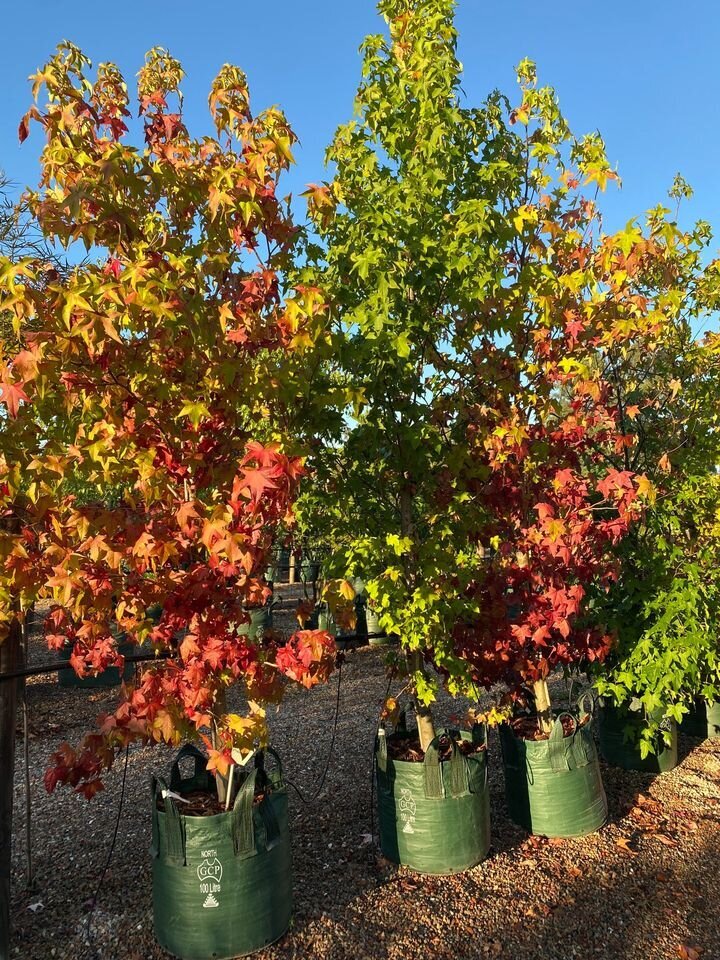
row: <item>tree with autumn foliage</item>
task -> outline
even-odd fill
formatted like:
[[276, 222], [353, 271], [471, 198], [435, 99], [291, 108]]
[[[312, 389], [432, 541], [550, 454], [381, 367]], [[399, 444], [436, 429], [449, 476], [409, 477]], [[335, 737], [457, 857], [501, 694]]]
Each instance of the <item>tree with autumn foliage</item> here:
[[[224, 65], [212, 86], [208, 105], [218, 136], [193, 139], [183, 123], [180, 64], [160, 47], [150, 51], [138, 76], [139, 113], [144, 126], [145, 147], [128, 143], [129, 96], [117, 67], [103, 62], [90, 80], [90, 61], [66, 42], [33, 79], [34, 104], [19, 125], [21, 141], [35, 122], [45, 133], [40, 186], [25, 201], [47, 242], [72, 250], [81, 243], [90, 259], [62, 278], [35, 258], [0, 261], [0, 309], [6, 328], [1, 361], [0, 510], [16, 524], [0, 531], [0, 626], [5, 637], [12, 620], [38, 601], [51, 601], [44, 632], [52, 650], [72, 645], [71, 663], [80, 676], [122, 663], [116, 633], [137, 644], [147, 643], [164, 658], [144, 667], [119, 704], [79, 746], [63, 745], [46, 776], [48, 790], [63, 782], [92, 797], [117, 752], [132, 740], [178, 743], [191, 737], [204, 740], [222, 797], [229, 766], [266, 741], [265, 708], [291, 680], [309, 687], [325, 679], [334, 664], [333, 640], [321, 631], [299, 631], [286, 641], [241, 636], [247, 606], [263, 601], [269, 592], [262, 576], [277, 527], [292, 523], [292, 508], [305, 468], [306, 440], [323, 399], [310, 391], [305, 372], [326, 347], [326, 310], [316, 287], [288, 285], [298, 234], [278, 184], [291, 162], [295, 136], [277, 107], [252, 114], [246, 78], [239, 68]], [[229, 713], [225, 694], [237, 684], [247, 706]], [[160, 604], [159, 622], [149, 614]]]
[[[668, 252], [660, 272], [636, 241], [623, 265], [641, 298], [673, 304], [652, 354], [639, 349], [610, 349], [603, 358], [615, 402], [632, 442], [625, 446], [619, 466], [643, 472], [650, 480], [648, 504], [641, 524], [636, 525], [618, 552], [624, 573], [608, 590], [593, 597], [593, 616], [609, 625], [614, 637], [613, 649], [603, 670], [594, 671], [595, 685], [603, 698], [642, 721], [627, 728], [639, 737], [642, 757], [655, 750], [663, 738], [671, 742], [671, 720], [680, 721], [698, 696], [711, 702], [720, 700], [720, 657], [717, 640], [720, 582], [718, 578], [720, 494], [717, 397], [720, 380], [718, 333], [700, 335], [716, 313], [720, 290], [717, 258], [706, 262], [712, 235], [708, 224], [701, 221], [686, 230], [679, 225], [680, 201], [692, 194], [688, 185], [678, 176], [669, 194], [676, 208], [660, 207], [648, 213], [647, 226], [651, 243], [663, 245]], [[639, 236], [637, 225], [629, 226]]]
[[[390, 34], [366, 39], [358, 119], [339, 130], [328, 154], [338, 170], [333, 182], [308, 189], [310, 209], [323, 244], [317, 258], [343, 334], [338, 356], [347, 379], [349, 422], [341, 459], [349, 524], [339, 523], [335, 537], [344, 567], [361, 571], [384, 627], [398, 633], [406, 650], [423, 748], [434, 735], [429, 709], [439, 681], [424, 668], [432, 663], [451, 692], [468, 694], [502, 680], [513, 692], [532, 687], [542, 728], [548, 731], [551, 713], [546, 677], [558, 666], [577, 668], [608, 654], [608, 632], [583, 618], [590, 586], [607, 586], [618, 574], [615, 549], [639, 515], [652, 487], [646, 477], [615, 462], [630, 441], [600, 359], [611, 346], [652, 350], [672, 308], [670, 300], [642, 300], [622, 268], [629, 236], [604, 237], [596, 196], [616, 179], [599, 136], [573, 137], [551, 88], [538, 87], [533, 63], [525, 60], [518, 69], [521, 97], [516, 106], [497, 92], [476, 110], [461, 104], [453, 0], [385, 0], [379, 5]], [[673, 252], [642, 237], [636, 242], [661, 273]]]
[[[633, 636], [636, 624], [610, 622], [600, 599], [622, 596], [631, 578], [626, 562], [646, 528], [671, 460], [684, 447], [707, 466], [717, 457], [713, 426], [705, 416], [704, 430], [697, 428], [714, 390], [701, 347], [693, 342], [692, 323], [717, 301], [715, 268], [704, 269], [701, 258], [708, 236], [706, 224], [681, 232], [670, 208], [650, 210], [644, 226], [634, 220], [615, 235], [604, 235], [596, 196], [614, 178], [598, 138], [573, 141], [551, 90], [537, 87], [532, 63], [520, 65], [521, 104], [497, 119], [497, 136], [508, 151], [519, 151], [527, 173], [505, 201], [515, 233], [504, 253], [508, 268], [505, 282], [495, 293], [490, 309], [518, 321], [505, 329], [506, 381], [487, 393], [494, 367], [487, 364], [495, 345], [488, 340], [477, 356], [477, 399], [467, 407], [468, 428], [478, 436], [477, 456], [490, 470], [481, 494], [490, 499], [489, 521], [479, 533], [479, 541], [493, 550], [485, 571], [476, 584], [484, 614], [459, 624], [455, 632], [462, 658], [475, 666], [475, 681], [503, 680], [514, 692], [532, 687], [540, 726], [549, 731], [551, 709], [546, 680], [555, 667], [576, 671], [601, 663], [617, 649], [618, 629]], [[673, 402], [682, 384], [684, 379], [688, 402]]]

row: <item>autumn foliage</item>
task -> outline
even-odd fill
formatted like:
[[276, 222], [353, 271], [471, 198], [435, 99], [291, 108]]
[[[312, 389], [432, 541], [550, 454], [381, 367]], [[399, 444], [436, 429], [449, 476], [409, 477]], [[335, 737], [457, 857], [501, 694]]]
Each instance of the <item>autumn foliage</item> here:
[[[325, 679], [334, 664], [333, 641], [321, 631], [297, 633], [285, 647], [272, 636], [261, 642], [238, 633], [248, 607], [263, 603], [269, 594], [262, 576], [276, 529], [292, 522], [292, 506], [304, 471], [302, 446], [295, 437], [294, 405], [303, 388], [303, 368], [324, 335], [325, 309], [316, 288], [285, 289], [297, 235], [277, 182], [292, 160], [293, 134], [279, 109], [252, 114], [246, 80], [239, 68], [224, 66], [213, 84], [209, 104], [218, 138], [192, 139], [184, 124], [179, 93], [181, 66], [162, 49], [150, 51], [138, 79], [139, 112], [144, 128], [145, 148], [129, 144], [130, 105], [124, 80], [113, 64], [100, 64], [94, 82], [88, 79], [89, 62], [74, 46], [65, 43], [33, 80], [35, 103], [19, 126], [22, 141], [35, 121], [45, 134], [41, 184], [27, 199], [46, 238], [73, 251], [83, 243], [88, 257], [64, 278], [38, 261], [0, 262], [0, 310], [7, 333], [0, 362], [3, 420], [0, 436], [0, 512], [19, 521], [20, 533], [0, 532], [0, 613], [2, 629], [39, 599], [52, 601], [45, 628], [50, 648], [72, 647], [71, 665], [81, 674], [123, 664], [117, 638], [147, 645], [168, 658], [143, 668], [118, 707], [77, 750], [64, 745], [47, 776], [48, 789], [66, 781], [91, 796], [118, 749], [135, 738], [173, 743], [202, 735], [209, 746], [212, 766], [225, 773], [234, 749], [244, 752], [265, 740], [264, 703], [278, 699], [287, 680], [310, 686]], [[245, 714], [228, 714], [224, 694], [236, 683], [249, 704]]]

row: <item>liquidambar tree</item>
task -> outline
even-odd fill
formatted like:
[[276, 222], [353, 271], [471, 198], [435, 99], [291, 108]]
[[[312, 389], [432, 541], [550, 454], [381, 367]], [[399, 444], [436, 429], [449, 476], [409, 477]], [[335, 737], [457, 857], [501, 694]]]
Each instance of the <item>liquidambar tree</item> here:
[[[294, 135], [278, 108], [251, 114], [246, 77], [237, 67], [222, 67], [208, 99], [218, 138], [192, 139], [183, 122], [179, 63], [161, 49], [152, 50], [139, 74], [138, 93], [146, 147], [128, 143], [129, 102], [125, 82], [114, 64], [100, 64], [93, 82], [88, 78], [89, 62], [77, 48], [65, 43], [33, 80], [35, 103], [19, 125], [22, 141], [34, 120], [45, 133], [40, 187], [26, 201], [45, 238], [62, 246], [85, 245], [89, 259], [64, 277], [37, 259], [0, 262], [0, 309], [9, 329], [0, 362], [3, 420], [0, 436], [0, 509], [18, 523], [18, 532], [0, 531], [0, 618], [4, 637], [14, 616], [39, 600], [51, 601], [44, 630], [51, 649], [72, 648], [71, 663], [80, 675], [124, 663], [117, 646], [117, 633], [169, 657], [144, 668], [117, 708], [78, 747], [62, 746], [46, 775], [46, 784], [70, 783], [89, 797], [102, 786], [101, 775], [122, 747], [136, 739], [173, 743], [198, 736], [205, 741], [221, 799], [232, 764], [266, 741], [265, 704], [278, 699], [287, 679], [309, 686], [325, 678], [333, 663], [333, 641], [322, 632], [298, 632], [285, 643], [241, 636], [236, 628], [248, 619], [243, 609], [268, 593], [262, 577], [275, 529], [290, 516], [304, 468], [304, 422], [314, 423], [303, 370], [325, 343], [325, 308], [316, 288], [285, 289], [298, 235], [277, 184], [291, 161]], [[228, 711], [225, 692], [237, 683], [245, 700], [238, 713]], [[158, 604], [163, 609], [158, 623], [148, 613]]]
[[429, 709], [438, 685], [423, 665], [432, 662], [454, 694], [504, 679], [513, 690], [534, 682], [544, 732], [550, 725], [546, 678], [553, 667], [603, 655], [608, 642], [602, 630], [574, 629], [588, 582], [612, 576], [612, 548], [638, 511], [638, 484], [629, 471], [618, 471], [606, 455], [625, 442], [595, 357], [607, 340], [646, 338], [660, 320], [623, 285], [613, 252], [633, 239], [601, 240], [597, 205], [582, 195], [583, 186], [596, 193], [614, 178], [599, 137], [573, 138], [551, 89], [538, 87], [529, 61], [518, 69], [523, 100], [514, 108], [498, 93], [476, 110], [461, 104], [453, 0], [387, 0], [379, 5], [390, 34], [366, 39], [357, 120], [339, 130], [327, 156], [338, 167], [334, 181], [308, 190], [310, 207], [323, 243], [323, 275], [342, 334], [339, 356], [353, 406], [341, 462], [351, 525], [337, 531], [346, 564], [362, 571], [384, 627], [399, 634], [408, 660], [423, 750], [434, 737]]

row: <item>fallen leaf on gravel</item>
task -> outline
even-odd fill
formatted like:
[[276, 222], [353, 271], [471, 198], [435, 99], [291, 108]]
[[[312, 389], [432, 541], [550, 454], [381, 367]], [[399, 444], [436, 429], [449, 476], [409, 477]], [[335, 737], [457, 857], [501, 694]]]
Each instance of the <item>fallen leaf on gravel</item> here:
[[702, 949], [696, 946], [682, 945], [677, 947], [677, 953], [681, 960], [699, 960]]
[[570, 866], [567, 871], [570, 876], [575, 877], [579, 877], [583, 875], [583, 871], [579, 868], [575, 866]]
[[533, 918], [546, 917], [552, 913], [552, 908], [548, 905], [544, 903], [539, 903], [536, 905], [531, 905], [526, 912], [526, 916]]
[[616, 846], [620, 848], [624, 852], [632, 856], [637, 856], [638, 852], [630, 846], [631, 840], [625, 837], [621, 837], [616, 840]]
[[672, 838], [665, 834], [657, 833], [653, 837], [665, 845], [670, 847], [674, 847], [678, 845], [678, 841]]

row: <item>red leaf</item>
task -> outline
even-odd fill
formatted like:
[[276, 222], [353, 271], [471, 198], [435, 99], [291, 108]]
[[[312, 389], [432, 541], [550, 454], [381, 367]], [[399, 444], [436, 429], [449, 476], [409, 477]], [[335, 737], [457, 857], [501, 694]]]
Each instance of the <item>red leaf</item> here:
[[20, 401], [29, 402], [29, 398], [22, 388], [20, 384], [5, 380], [0, 382], [0, 398], [7, 406], [9, 414], [12, 418], [16, 418], [18, 413]]

